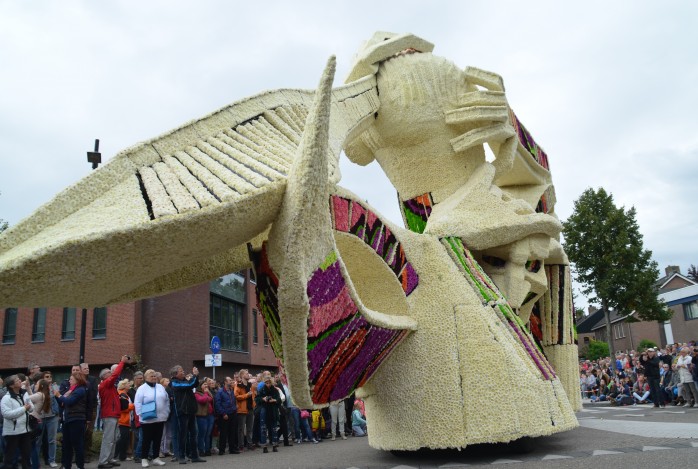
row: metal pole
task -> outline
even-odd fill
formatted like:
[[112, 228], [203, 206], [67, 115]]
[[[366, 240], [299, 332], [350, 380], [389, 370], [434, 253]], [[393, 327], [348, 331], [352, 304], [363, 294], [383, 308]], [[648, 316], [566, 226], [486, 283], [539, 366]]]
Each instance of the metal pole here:
[[85, 349], [86, 331], [86, 327], [87, 309], [83, 307], [82, 312], [81, 325], [80, 346], [80, 350], [79, 354], [80, 356], [78, 364], [85, 363]]

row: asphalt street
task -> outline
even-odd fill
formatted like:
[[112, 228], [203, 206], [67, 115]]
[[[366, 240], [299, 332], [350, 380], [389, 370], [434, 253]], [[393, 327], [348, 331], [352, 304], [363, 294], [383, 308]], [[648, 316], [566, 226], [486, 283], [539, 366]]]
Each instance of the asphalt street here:
[[[533, 440], [526, 451], [507, 445], [476, 445], [460, 451], [454, 450], [403, 452], [395, 454], [370, 448], [367, 438], [351, 437], [347, 440], [325, 440], [319, 444], [304, 443], [293, 447], [279, 447], [279, 452], [263, 454], [261, 450], [249, 451], [239, 455], [208, 456], [206, 464], [196, 464], [190, 469], [256, 468], [307, 468], [370, 469], [454, 468], [498, 465], [505, 464], [521, 468], [586, 468], [590, 466], [619, 468], [696, 467], [698, 463], [698, 408], [684, 408], [668, 407], [660, 410], [647, 405], [617, 408], [604, 405], [586, 403], [583, 410], [577, 414], [581, 426], [575, 430]], [[141, 465], [125, 461], [119, 469], [136, 469]], [[167, 466], [183, 467], [168, 460]], [[97, 464], [88, 464], [88, 468], [95, 469]]]

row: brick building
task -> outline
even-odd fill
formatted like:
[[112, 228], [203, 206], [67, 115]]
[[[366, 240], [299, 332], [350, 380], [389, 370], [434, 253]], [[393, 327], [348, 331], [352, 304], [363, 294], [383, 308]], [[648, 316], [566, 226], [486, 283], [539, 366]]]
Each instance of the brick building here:
[[128, 303], [87, 310], [83, 329], [82, 308], [2, 308], [2, 339], [0, 343], [0, 375], [5, 376], [12, 372], [25, 371], [28, 364], [35, 362], [59, 375], [67, 375], [71, 365], [80, 361], [81, 335], [84, 329], [84, 358], [90, 365], [93, 374], [117, 361], [123, 353], [140, 357], [142, 365], [167, 373], [172, 365], [180, 364], [187, 369], [197, 365], [203, 375], [212, 376], [212, 368], [204, 368], [204, 355], [211, 353], [209, 349], [211, 337], [216, 334], [221, 340], [222, 367], [216, 369], [216, 376], [220, 377], [244, 367], [254, 371], [265, 369], [276, 369], [276, 360], [269, 345], [261, 315], [257, 311], [253, 273], [249, 270], [227, 275], [209, 283], [161, 296]]
[[586, 352], [591, 340], [597, 340], [595, 332], [591, 329], [596, 326], [598, 322], [604, 318], [604, 314], [602, 309], [600, 310], [593, 306], [588, 306], [588, 314], [578, 317], [575, 325], [577, 333], [577, 338], [578, 352], [580, 356], [583, 356]]
[[[628, 322], [629, 317], [634, 317], [635, 313], [619, 313], [612, 310], [610, 316], [614, 348], [618, 351], [637, 349], [641, 340], [648, 339], [662, 346], [670, 343], [696, 341], [698, 337], [698, 317], [698, 284], [691, 279], [682, 275], [678, 266], [668, 266], [665, 270], [665, 276], [659, 279], [655, 284], [660, 297], [674, 312], [671, 320], [661, 323], [654, 321], [646, 321]], [[602, 311], [590, 306], [589, 315], [582, 318], [577, 322], [578, 340], [578, 346], [581, 353], [587, 347], [591, 339], [608, 342], [606, 331], [606, 321]]]
[[661, 294], [660, 296], [673, 311], [674, 313], [667, 325], [667, 333], [669, 342], [678, 343], [687, 343], [690, 341], [698, 342], [698, 284], [693, 284]]

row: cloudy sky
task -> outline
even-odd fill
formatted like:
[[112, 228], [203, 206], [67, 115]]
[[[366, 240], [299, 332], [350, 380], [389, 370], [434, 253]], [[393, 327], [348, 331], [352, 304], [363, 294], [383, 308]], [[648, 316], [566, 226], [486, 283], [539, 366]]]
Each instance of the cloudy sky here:
[[[240, 99], [270, 88], [315, 88], [327, 58], [334, 53], [338, 60], [337, 84], [344, 80], [356, 49], [376, 31], [411, 32], [436, 44], [434, 52], [463, 67], [471, 65], [503, 75], [510, 105], [549, 155], [558, 198], [557, 213], [563, 221], [571, 213], [573, 201], [588, 187], [605, 187], [620, 205], [635, 206], [646, 245], [662, 269], [669, 264], [679, 265], [684, 273], [690, 264], [698, 264], [698, 212], [694, 203], [698, 178], [698, 1], [589, 1], [576, 3], [552, 1], [377, 2], [360, 0], [304, 2], [274, 1], [246, 2], [220, 1], [0, 1], [0, 218], [15, 224], [92, 170], [85, 157], [99, 137], [104, 161], [121, 150]], [[344, 160], [342, 184], [362, 196], [386, 216], [399, 222], [395, 193], [377, 166], [356, 167]]]

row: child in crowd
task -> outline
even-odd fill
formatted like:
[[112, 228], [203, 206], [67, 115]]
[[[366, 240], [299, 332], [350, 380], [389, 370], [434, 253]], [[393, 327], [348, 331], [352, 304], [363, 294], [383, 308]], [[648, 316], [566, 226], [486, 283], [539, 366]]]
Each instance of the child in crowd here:
[[355, 436], [359, 437], [366, 436], [367, 434], [366, 420], [363, 417], [358, 403], [354, 403], [354, 409], [352, 413], [352, 429]]
[[316, 409], [312, 411], [312, 430], [314, 439], [318, 441], [318, 442], [322, 441], [322, 433], [325, 429], [326, 425], [325, 420], [322, 414], [322, 410]]

